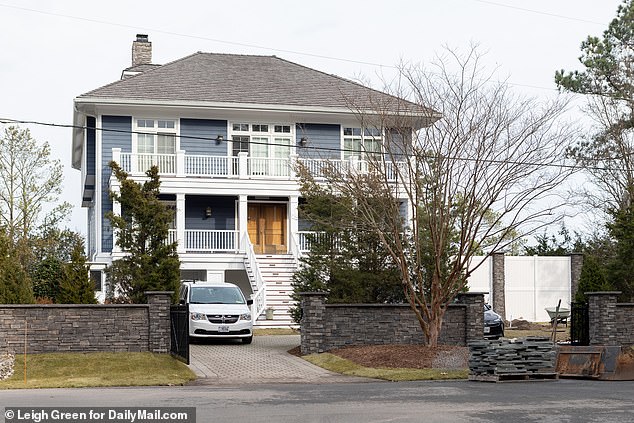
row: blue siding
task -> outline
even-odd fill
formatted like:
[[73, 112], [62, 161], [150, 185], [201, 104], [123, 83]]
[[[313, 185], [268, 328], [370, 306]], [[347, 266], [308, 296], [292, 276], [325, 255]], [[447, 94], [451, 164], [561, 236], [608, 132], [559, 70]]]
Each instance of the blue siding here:
[[[302, 123], [296, 125], [296, 141], [298, 146], [302, 137], [308, 138], [307, 148], [297, 147], [297, 151], [300, 158], [324, 158], [339, 159], [341, 156], [340, 150], [341, 146], [341, 129], [340, 125], [330, 124], [320, 124]], [[317, 147], [325, 149], [313, 149], [309, 147]]]
[[[185, 229], [202, 230], [235, 230], [236, 226], [235, 217], [236, 212], [235, 207], [236, 197], [198, 196], [188, 196], [186, 198], [185, 225]], [[209, 218], [205, 218], [205, 209], [210, 206], [212, 210], [212, 216]]]
[[[204, 155], [227, 156], [227, 120], [187, 119], [180, 119], [180, 149], [191, 155]], [[219, 144], [216, 143], [215, 138], [219, 135], [223, 136], [224, 141]]]
[[112, 148], [121, 148], [123, 152], [131, 152], [132, 144], [132, 118], [129, 116], [102, 116], [102, 153], [101, 172], [102, 178], [101, 183], [102, 209], [102, 252], [112, 252], [113, 241], [112, 230], [109, 220], [104, 216], [107, 212], [112, 211], [112, 203], [109, 197], [109, 181], [111, 174], [111, 170], [108, 165], [112, 158]]
[[95, 134], [96, 120], [94, 117], [88, 116], [86, 124], [87, 127], [86, 132], [86, 148], [85, 152], [86, 156], [86, 174], [94, 176], [96, 171], [96, 144], [95, 146], [96, 139]]

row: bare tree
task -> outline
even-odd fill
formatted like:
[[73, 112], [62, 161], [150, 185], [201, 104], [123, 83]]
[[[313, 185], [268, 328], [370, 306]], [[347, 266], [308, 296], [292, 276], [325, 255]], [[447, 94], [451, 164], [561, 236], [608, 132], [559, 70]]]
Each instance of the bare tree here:
[[445, 56], [438, 56], [430, 70], [420, 66], [401, 66], [399, 82], [391, 87], [392, 99], [378, 96], [373, 110], [352, 105], [363, 127], [380, 130], [382, 149], [376, 150], [376, 143], [367, 143], [359, 161], [343, 166], [333, 162], [316, 172], [304, 168], [301, 172], [305, 189], [321, 189], [336, 193], [342, 204], [349, 204], [359, 217], [356, 223], [377, 234], [399, 268], [405, 295], [430, 345], [437, 345], [445, 311], [457, 294], [465, 290], [468, 274], [482, 263], [473, 263], [474, 256], [498, 251], [518, 239], [561, 218], [555, 211], [565, 203], [555, 192], [574, 169], [563, 165], [565, 147], [571, 143], [574, 133], [570, 126], [558, 123], [567, 103], [558, 100], [542, 103], [513, 95], [506, 84], [493, 82], [490, 76], [483, 73], [477, 48], [473, 47], [464, 55], [448, 51]]
[[593, 209], [607, 212], [624, 209], [630, 206], [634, 197], [634, 125], [631, 117], [632, 111], [628, 103], [621, 99], [597, 95], [588, 97], [588, 103], [586, 109], [586, 115], [594, 121], [596, 132], [585, 137], [568, 149], [568, 155], [590, 175], [591, 186], [584, 186], [579, 189], [581, 196]]
[[[6, 228], [10, 240], [14, 242], [25, 242], [35, 235], [36, 231], [54, 227], [69, 214], [71, 206], [66, 202], [56, 204], [62, 189], [63, 175], [63, 168], [60, 162], [50, 158], [51, 151], [48, 143], [39, 143], [32, 138], [28, 129], [23, 130], [14, 126], [9, 126], [4, 129], [4, 134], [0, 139], [0, 224]], [[45, 207], [52, 207], [48, 212]]]

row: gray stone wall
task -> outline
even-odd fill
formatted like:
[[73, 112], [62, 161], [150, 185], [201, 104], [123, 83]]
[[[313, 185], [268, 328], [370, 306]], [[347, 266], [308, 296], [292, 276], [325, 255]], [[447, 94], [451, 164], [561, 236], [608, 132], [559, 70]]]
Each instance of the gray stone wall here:
[[620, 345], [617, 336], [617, 298], [620, 292], [590, 292], [586, 293], [588, 300], [589, 333], [590, 345], [604, 345], [609, 346], [616, 345]]
[[484, 293], [471, 292], [473, 293], [464, 293], [457, 295], [458, 302], [465, 305], [464, 334], [465, 345], [472, 341], [480, 340], [483, 338], [484, 318]]
[[571, 293], [571, 301], [574, 301], [578, 288], [581, 272], [583, 264], [583, 253], [570, 253], [570, 259]]
[[[301, 350], [303, 354], [316, 353], [351, 345], [408, 344], [422, 344], [425, 340], [420, 325], [408, 304], [326, 304], [326, 293], [302, 293]], [[467, 345], [468, 337], [477, 336], [479, 340], [483, 335], [483, 294], [471, 294], [466, 296], [470, 301], [465, 304], [450, 305], [446, 311], [438, 343], [452, 345]], [[479, 318], [479, 331], [475, 330], [475, 326], [467, 324], [467, 315]]]
[[491, 255], [492, 259], [492, 268], [491, 307], [506, 321], [505, 300], [505, 257], [504, 253], [494, 253]]
[[616, 309], [616, 335], [618, 344], [626, 346], [634, 346], [634, 303], [626, 303], [622, 304], [617, 304]]
[[149, 338], [148, 351], [156, 353], [170, 353], [170, 345], [171, 341], [170, 334], [171, 325], [170, 318], [170, 311], [172, 292], [160, 291], [153, 291], [149, 292], [145, 292], [147, 299], [149, 308], [148, 313], [148, 320]]
[[171, 293], [149, 293], [148, 297], [152, 303], [136, 305], [63, 305], [57, 304], [35, 305], [0, 305], [0, 352], [19, 353], [24, 352], [26, 339], [26, 353], [67, 352], [142, 352], [146, 351], [170, 353], [170, 323], [169, 310]]

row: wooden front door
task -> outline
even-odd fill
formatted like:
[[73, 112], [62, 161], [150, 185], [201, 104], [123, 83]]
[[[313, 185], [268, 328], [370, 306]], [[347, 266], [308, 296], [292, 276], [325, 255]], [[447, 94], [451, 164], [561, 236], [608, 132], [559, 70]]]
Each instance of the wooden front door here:
[[286, 226], [287, 206], [284, 204], [264, 204], [252, 203], [248, 205], [248, 233], [256, 254], [283, 254], [287, 253], [286, 238]]

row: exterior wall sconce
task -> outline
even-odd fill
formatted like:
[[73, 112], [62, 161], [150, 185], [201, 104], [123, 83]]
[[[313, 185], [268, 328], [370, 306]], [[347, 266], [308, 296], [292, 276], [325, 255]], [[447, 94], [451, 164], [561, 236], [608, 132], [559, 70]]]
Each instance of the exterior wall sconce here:
[[206, 219], [211, 217], [212, 215], [212, 208], [208, 206], [209, 207], [206, 207], [204, 214], [204, 218]]
[[301, 137], [299, 142], [300, 146], [305, 147], [308, 142], [308, 138], [306, 137]]
[[221, 135], [217, 135], [216, 140], [215, 138], [216, 145], [219, 145], [224, 139], [225, 138]]

